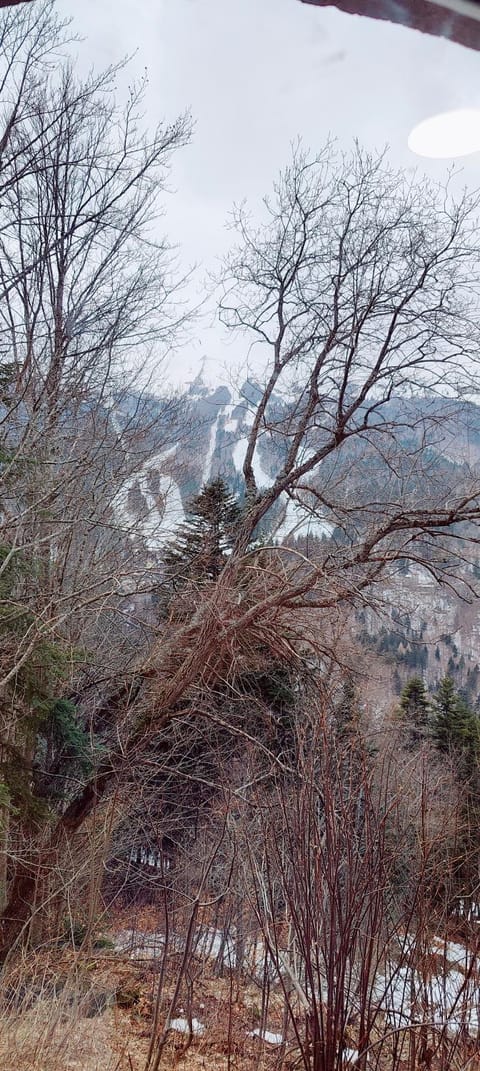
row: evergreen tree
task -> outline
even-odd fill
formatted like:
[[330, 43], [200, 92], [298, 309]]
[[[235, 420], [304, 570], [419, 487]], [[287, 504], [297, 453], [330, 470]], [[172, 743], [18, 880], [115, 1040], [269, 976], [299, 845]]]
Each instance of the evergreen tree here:
[[358, 734], [359, 726], [359, 717], [358, 698], [353, 678], [349, 674], [346, 678], [343, 684], [342, 690], [336, 710], [337, 732], [339, 739], [344, 740], [353, 738]]
[[240, 507], [222, 479], [218, 478], [204, 485], [201, 491], [189, 504], [185, 522], [178, 526], [175, 536], [165, 549], [163, 557], [165, 576], [162, 588], [167, 601], [189, 581], [200, 583], [209, 580], [216, 580], [224, 567], [229, 550], [233, 545], [241, 513]]
[[454, 755], [459, 762], [459, 771], [464, 778], [469, 778], [476, 772], [480, 755], [480, 719], [470, 708], [465, 700], [455, 689], [454, 681], [447, 675], [441, 682], [437, 693], [432, 704], [432, 716], [431, 733], [435, 746], [440, 752]]
[[407, 682], [402, 691], [400, 699], [400, 709], [401, 715], [408, 729], [409, 739], [409, 744], [412, 748], [419, 744], [426, 734], [429, 720], [429, 712], [430, 706], [424, 682], [420, 677], [414, 676]]
[[455, 872], [457, 895], [470, 900], [478, 898], [479, 839], [478, 834], [480, 819], [480, 718], [468, 705], [464, 698], [456, 692], [452, 679], [447, 676], [442, 680], [432, 705], [433, 720], [431, 728], [432, 738], [437, 748], [441, 753], [450, 755], [455, 761], [456, 777], [462, 788], [462, 831], [457, 847], [457, 858]]

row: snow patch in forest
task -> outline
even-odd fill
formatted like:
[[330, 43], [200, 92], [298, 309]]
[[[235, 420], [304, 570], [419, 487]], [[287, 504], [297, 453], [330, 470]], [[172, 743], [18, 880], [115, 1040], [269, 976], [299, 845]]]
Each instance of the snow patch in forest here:
[[[240, 935], [234, 930], [227, 929], [221, 930], [200, 926], [195, 933], [192, 949], [193, 955], [208, 960], [220, 962], [227, 969], [248, 967], [259, 979], [265, 975], [265, 961], [267, 958], [267, 975], [272, 978], [276, 975], [276, 968], [267, 951], [263, 941], [246, 935]], [[165, 936], [160, 932], [145, 933], [133, 930], [126, 930], [118, 934], [115, 943], [115, 950], [129, 952], [132, 958], [155, 958], [165, 952]], [[180, 934], [170, 934], [168, 944], [169, 948], [177, 952], [185, 949], [185, 940]]]
[[396, 1030], [403, 1026], [429, 1019], [437, 1026], [445, 1028], [447, 1032], [457, 1033], [463, 1030], [472, 1036], [478, 1033], [480, 1023], [479, 1010], [480, 991], [475, 983], [458, 970], [449, 970], [441, 974], [435, 974], [426, 979], [410, 967], [391, 965], [388, 975], [378, 975], [375, 982], [374, 992], [381, 1008], [385, 1012], [387, 1021]]
[[265, 472], [258, 455], [258, 450], [255, 450], [252, 462], [252, 466], [257, 487], [261, 488], [270, 487], [274, 482], [271, 476]]
[[226, 967], [235, 965], [235, 943], [232, 937], [227, 932], [205, 928], [201, 928], [197, 931], [194, 946], [195, 954], [200, 954], [208, 959], [212, 958], [217, 959], [221, 956], [222, 962]]
[[111, 409], [110, 413], [110, 417], [112, 425], [117, 436], [117, 442], [122, 444], [123, 437], [123, 433], [122, 429], [117, 413], [115, 409]]
[[150, 546], [154, 548], [167, 539], [173, 534], [178, 524], [184, 520], [184, 510], [180, 490], [176, 482], [169, 476], [159, 475], [159, 494], [163, 500], [163, 510], [160, 518], [158, 498], [150, 492], [144, 490], [144, 486], [140, 485], [146, 499], [149, 510], [148, 518], [143, 520], [143, 531]]
[[458, 966], [463, 965], [467, 970], [471, 962], [471, 954], [465, 945], [450, 941], [446, 941], [439, 937], [433, 937], [431, 944], [431, 949], [433, 953]]
[[[374, 981], [373, 995], [378, 1006], [384, 1013], [388, 1024], [395, 1029], [428, 1020], [453, 1035], [462, 1031], [476, 1037], [480, 1026], [480, 992], [476, 967], [472, 971], [472, 955], [464, 945], [434, 937], [431, 943], [431, 951], [440, 956], [445, 949], [446, 969], [426, 977], [409, 965], [399, 965], [392, 958], [385, 973], [379, 973]], [[192, 948], [193, 955], [219, 961], [228, 969], [247, 966], [259, 979], [265, 978], [265, 960], [267, 960], [267, 973], [271, 977], [278, 975], [279, 966], [271, 960], [263, 941], [233, 931], [199, 927], [196, 933]], [[126, 930], [116, 936], [115, 950], [129, 953], [132, 959], [155, 959], [165, 954], [165, 936], [159, 932], [148, 933]], [[262, 1032], [257, 1028], [249, 1035], [279, 1046], [283, 1040], [282, 1036], [268, 1031]], [[168, 943], [168, 951], [181, 952], [185, 950], [185, 937], [171, 933]], [[400, 940], [402, 955], [415, 951], [414, 935], [406, 934]], [[341, 1057], [345, 1065], [346, 1058], [352, 1064], [357, 1055], [354, 1050], [344, 1050]], [[455, 962], [455, 967], [447, 967], [447, 962]]]
[[249, 1032], [247, 1036], [252, 1037], [258, 1037], [259, 1039], [272, 1045], [278, 1046], [282, 1044], [284, 1039], [282, 1034], [275, 1033], [265, 1030], [261, 1030], [256, 1027], [253, 1031]]
[[435, 585], [436, 581], [429, 571], [421, 566], [415, 564], [410, 567], [410, 574], [414, 580], [417, 587], [431, 587]]
[[176, 453], [177, 445], [175, 444], [172, 446], [163, 450], [149, 458], [144, 467], [149, 470], [153, 469], [160, 468], [165, 461]]
[[164, 936], [157, 932], [147, 934], [128, 929], [116, 935], [114, 947], [116, 951], [130, 953], [130, 958], [149, 959], [154, 959], [164, 952], [165, 940]]
[[184, 1018], [174, 1018], [167, 1024], [169, 1029], [184, 1034], [190, 1034], [190, 1029], [193, 1035], [199, 1036], [203, 1035], [205, 1031], [205, 1026], [200, 1021], [195, 1018], [191, 1019], [191, 1025], [188, 1020]]
[[356, 1064], [358, 1060], [359, 1056], [358, 1050], [348, 1049], [344, 1049], [341, 1054], [342, 1060], [342, 1066], [345, 1068], [350, 1068]]

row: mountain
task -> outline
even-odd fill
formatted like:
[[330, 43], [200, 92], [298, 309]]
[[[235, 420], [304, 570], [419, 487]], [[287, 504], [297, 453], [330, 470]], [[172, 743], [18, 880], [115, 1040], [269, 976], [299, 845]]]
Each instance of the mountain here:
[[[188, 503], [208, 480], [221, 475], [240, 501], [244, 494], [243, 464], [260, 390], [254, 382], [246, 380], [235, 397], [227, 386], [208, 387], [199, 376], [181, 398], [180, 416], [171, 444], [157, 452], [152, 444], [152, 453], [129, 478], [114, 506], [126, 524], [135, 526], [135, 538], [144, 540], [150, 550], [157, 551], [171, 535], [177, 524], [183, 520]], [[277, 541], [307, 533], [320, 538], [331, 535], [334, 525], [327, 517], [314, 517], [285, 496], [279, 507], [273, 511], [265, 530]], [[254, 473], [259, 489], [271, 486], [282, 457], [280, 444], [265, 432], [261, 437], [253, 461]], [[112, 418], [119, 434], [133, 416], [136, 400], [133, 396], [112, 409]], [[164, 419], [165, 402], [152, 396], [143, 407], [154, 428]]]
[[[113, 504], [116, 512], [128, 526], [137, 545], [143, 545], [155, 559], [184, 517], [189, 502], [209, 479], [221, 475], [240, 501], [244, 494], [243, 463], [261, 389], [254, 381], [246, 380], [235, 394], [226, 385], [208, 386], [199, 375], [177, 402], [173, 415], [168, 403], [151, 395], [143, 406], [142, 419], [151, 450], [135, 471], [135, 466]], [[432, 684], [448, 671], [460, 685], [473, 693], [480, 684], [480, 609], [476, 600], [465, 602], [452, 590], [439, 584], [423, 566], [399, 563], [398, 573], [376, 589], [376, 610], [368, 608], [356, 614], [358, 633], [364, 646], [391, 664], [396, 690], [411, 673], [422, 672]], [[450, 401], [447, 417], [442, 403], [442, 418], [425, 460], [438, 479], [454, 483], [467, 464], [475, 468], [480, 462], [480, 406]], [[357, 506], [377, 493], [394, 500], [401, 482], [403, 494], [410, 478], [415, 495], [422, 491], [417, 472], [414, 479], [401, 472], [392, 477], [391, 465], [377, 453], [361, 451], [353, 445], [346, 448], [341, 478], [344, 497], [352, 496]], [[336, 519], [325, 507], [321, 516], [312, 516], [304, 507], [284, 496], [265, 522], [263, 534], [277, 543], [301, 539], [302, 550], [314, 548], [317, 540], [339, 540], [346, 535], [336, 527]], [[391, 399], [386, 417], [397, 422], [400, 436], [421, 439], [423, 423], [441, 403], [436, 398]], [[252, 462], [258, 488], [270, 486], [283, 459], [286, 440], [264, 428]], [[139, 401], [132, 395], [111, 411], [118, 433], [131, 421]], [[472, 581], [480, 577], [480, 567], [471, 547], [466, 550], [465, 579]], [[322, 462], [322, 480], [327, 484], [340, 478], [335, 470], [336, 460]], [[288, 413], [293, 399], [272, 399], [277, 413]], [[315, 430], [305, 448], [304, 456], [318, 444]]]

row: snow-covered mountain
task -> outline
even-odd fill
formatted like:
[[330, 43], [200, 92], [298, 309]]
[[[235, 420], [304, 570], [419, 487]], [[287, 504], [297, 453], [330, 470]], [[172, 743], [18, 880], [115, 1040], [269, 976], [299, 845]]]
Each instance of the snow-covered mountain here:
[[[244, 492], [243, 465], [259, 392], [254, 382], [245, 382], [236, 396], [227, 386], [208, 387], [199, 376], [191, 385], [183, 397], [178, 428], [175, 441], [161, 451], [152, 452], [129, 477], [114, 502], [115, 511], [129, 526], [134, 525], [136, 539], [143, 539], [151, 551], [159, 550], [184, 517], [189, 501], [210, 479], [221, 476], [240, 500]], [[330, 536], [334, 526], [327, 516], [320, 518], [305, 506], [285, 496], [267, 523], [269, 535], [277, 542], [307, 534], [321, 538]], [[266, 488], [273, 482], [280, 458], [277, 446], [266, 433], [261, 435], [253, 459], [254, 475], [259, 488]], [[118, 433], [131, 414], [120, 405], [112, 412]], [[161, 422], [164, 403], [158, 402], [157, 422]], [[156, 403], [153, 398], [148, 410], [150, 419]]]
[[[155, 557], [183, 519], [191, 499], [209, 479], [221, 475], [240, 500], [244, 492], [243, 464], [260, 390], [254, 382], [246, 381], [235, 395], [227, 385], [209, 386], [198, 376], [178, 402], [174, 419], [164, 400], [150, 398], [147, 408], [151, 451], [144, 452], [137, 468], [133, 464], [129, 476], [113, 504], [117, 516], [122, 518], [137, 544], [141, 543]], [[388, 658], [405, 676], [418, 671], [435, 680], [448, 670], [462, 684], [469, 678], [480, 687], [480, 608], [476, 601], [466, 605], [450, 589], [439, 586], [425, 569], [415, 566], [403, 570], [392, 587], [391, 580], [376, 593], [382, 608], [381, 613], [367, 612], [359, 616], [358, 627], [367, 645]], [[458, 405], [458, 412], [453, 406], [450, 420], [442, 424], [441, 437], [436, 444], [438, 460], [453, 480], [467, 462], [475, 467], [480, 461], [480, 407]], [[278, 543], [300, 536], [328, 540], [334, 531], [335, 517], [311, 515], [306, 507], [284, 496], [267, 520], [266, 534]], [[254, 475], [259, 489], [270, 486], [282, 461], [282, 444], [266, 431], [261, 433], [253, 460]], [[351, 485], [353, 496], [367, 476], [371, 488], [382, 484], [383, 474], [377, 458], [368, 469], [357, 466], [352, 454]], [[113, 411], [118, 433], [130, 418], [136, 402], [133, 398], [129, 407], [124, 401]], [[469, 567], [474, 578], [480, 573], [479, 566], [473, 556]], [[402, 402], [393, 399], [391, 406], [401, 408]], [[277, 404], [286, 408], [290, 402], [283, 400]]]
[[[138, 465], [131, 464], [129, 477], [114, 504], [128, 522], [134, 521], [138, 538], [143, 538], [152, 550], [159, 548], [183, 517], [189, 501], [212, 478], [222, 476], [240, 501], [244, 493], [243, 464], [260, 394], [259, 385], [247, 379], [236, 393], [226, 385], [208, 386], [199, 375], [172, 407], [163, 399], [152, 397], [143, 400], [139, 427], [143, 440], [143, 452], [139, 451]], [[475, 466], [480, 463], [480, 406], [451, 403], [448, 419], [442, 415], [438, 433], [428, 452], [430, 467], [450, 480], [468, 464]], [[375, 488], [384, 491], [387, 470], [394, 495], [398, 489], [392, 482], [391, 469], [380, 451], [360, 452], [352, 439], [350, 446], [342, 447], [342, 481], [356, 505]], [[309, 532], [313, 536], [326, 539], [332, 534], [336, 521], [326, 510], [323, 516], [313, 516], [307, 500], [302, 504], [285, 497], [269, 520], [269, 534], [277, 541]], [[265, 427], [260, 430], [252, 462], [258, 489], [270, 487], [284, 460], [288, 434], [280, 435]], [[404, 400], [393, 398], [385, 409], [389, 421], [397, 422], [399, 436], [410, 437], [422, 435], [422, 406], [432, 422], [432, 400], [409, 401], [407, 423]], [[131, 423], [137, 400], [127, 396], [111, 412], [118, 436]], [[274, 423], [287, 418], [294, 400], [273, 397]], [[311, 450], [318, 447], [322, 432], [314, 429], [311, 440], [304, 443], [302, 460], [306, 460]], [[332, 475], [332, 467], [337, 461], [322, 462], [322, 480]]]

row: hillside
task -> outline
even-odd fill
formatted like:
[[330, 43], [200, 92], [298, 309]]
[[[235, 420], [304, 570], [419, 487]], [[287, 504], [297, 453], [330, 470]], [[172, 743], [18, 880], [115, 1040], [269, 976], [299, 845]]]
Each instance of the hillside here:
[[[226, 385], [207, 386], [199, 376], [178, 400], [177, 423], [172, 422], [171, 441], [166, 449], [156, 452], [154, 430], [156, 422], [164, 420], [164, 402], [151, 396], [145, 408], [153, 442], [138, 471], [133, 471], [113, 505], [118, 516], [124, 519], [133, 541], [155, 559], [184, 517], [189, 502], [209, 480], [221, 476], [241, 503], [244, 495], [243, 463], [260, 390], [255, 383], [246, 381], [235, 394]], [[474, 545], [466, 548], [463, 575], [466, 584], [459, 595], [453, 586], [441, 585], [423, 565], [400, 565], [392, 578], [375, 586], [375, 609], [368, 607], [357, 614], [358, 632], [368, 649], [386, 657], [396, 670], [401, 683], [412, 673], [420, 670], [432, 685], [448, 671], [475, 700], [480, 680], [480, 607], [468, 589], [479, 577], [478, 559]], [[392, 400], [385, 418], [396, 420], [404, 435], [421, 437], [424, 417], [433, 418], [438, 410], [438, 432], [429, 449], [429, 465], [448, 486], [470, 468], [476, 470], [480, 461], [480, 406], [450, 401], [445, 415], [445, 402], [436, 399]], [[306, 496], [302, 502], [285, 496], [262, 526], [262, 537], [279, 545], [286, 542], [315, 557], [319, 543], [337, 545], [349, 533], [338, 528], [334, 511], [312, 512]], [[398, 484], [392, 481], [391, 460], [370, 452], [361, 456], [357, 448], [346, 449], [341, 468], [342, 498], [358, 500], [388, 486], [393, 497]], [[283, 461], [284, 444], [265, 426], [252, 462], [258, 488], [270, 487]], [[120, 434], [138, 403], [133, 397], [130, 405], [114, 411], [115, 427]], [[334, 466], [325, 463], [312, 481], [312, 487], [339, 480]], [[274, 397], [275, 415], [283, 413], [286, 425], [294, 402]], [[416, 473], [415, 497], [422, 501], [421, 477]], [[319, 434], [312, 433], [306, 452], [318, 444]]]

